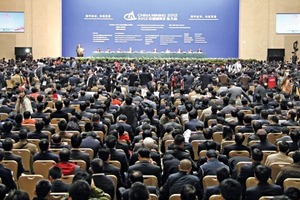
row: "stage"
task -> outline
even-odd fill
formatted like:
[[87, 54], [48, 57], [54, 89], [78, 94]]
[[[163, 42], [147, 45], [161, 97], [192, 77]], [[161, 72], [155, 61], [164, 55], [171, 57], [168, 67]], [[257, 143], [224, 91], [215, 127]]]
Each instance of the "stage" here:
[[156, 53], [148, 52], [142, 53], [134, 52], [130, 53], [122, 52], [94, 52], [92, 55], [92, 57], [103, 58], [200, 58], [206, 58], [206, 55], [203, 53], [166, 53], [160, 52], [162, 53]]

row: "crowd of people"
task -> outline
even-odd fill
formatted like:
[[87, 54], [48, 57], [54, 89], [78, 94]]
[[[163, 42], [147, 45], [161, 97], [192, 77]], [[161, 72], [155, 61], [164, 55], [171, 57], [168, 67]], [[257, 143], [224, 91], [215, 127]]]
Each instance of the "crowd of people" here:
[[[257, 200], [262, 196], [278, 196], [278, 199], [300, 199], [300, 189], [293, 187], [285, 188], [284, 181], [288, 178], [300, 178], [300, 130], [299, 65], [290, 63], [247, 60], [173, 60], [111, 59], [63, 58], [59, 57], [20, 61], [1, 59], [0, 64], [0, 114], [1, 118], [0, 167], [0, 199], [30, 199], [27, 193], [18, 188], [11, 171], [2, 165], [2, 161], [13, 160], [18, 162], [17, 179], [25, 173], [22, 158], [13, 153], [13, 149], [28, 149], [32, 157], [32, 163], [39, 160], [53, 160], [54, 164], [49, 170], [48, 177], [38, 182], [35, 189], [35, 199], [48, 199], [52, 193], [66, 193], [66, 197], [73, 200], [98, 199], [139, 199], [150, 199], [151, 193], [161, 200], [168, 200], [173, 194], [179, 194], [182, 200], [202, 199], [207, 200], [213, 195], [220, 194], [226, 200]], [[218, 184], [207, 188], [203, 181], [207, 175], [216, 175]], [[276, 177], [272, 177], [272, 164], [283, 161], [285, 165]], [[143, 185], [147, 174], [157, 178], [155, 186]], [[247, 187], [248, 177], [256, 177], [258, 184], [252, 187]], [[71, 184], [67, 184], [62, 181], [62, 176], [75, 175]], [[84, 160], [85, 169], [77, 165], [71, 160]], [[232, 156], [232, 151], [244, 151], [245, 155]], [[93, 149], [92, 155], [83, 152], [81, 148]], [[264, 152], [268, 150], [275, 152], [266, 158]], [[38, 146], [31, 142], [32, 139], [39, 139]], [[117, 181], [116, 185], [109, 175], [114, 175]], [[249, 164], [238, 168], [241, 161]], [[281, 136], [271, 140], [271, 134]], [[58, 154], [53, 153], [52, 149], [60, 149]], [[111, 164], [118, 160], [116, 165]], [[34, 126], [33, 130], [28, 128]]]

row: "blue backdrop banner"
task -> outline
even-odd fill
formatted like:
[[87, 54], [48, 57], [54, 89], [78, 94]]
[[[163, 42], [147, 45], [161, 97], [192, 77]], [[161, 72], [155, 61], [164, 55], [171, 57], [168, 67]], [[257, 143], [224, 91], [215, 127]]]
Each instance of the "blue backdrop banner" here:
[[91, 56], [94, 51], [130, 52], [197, 52], [202, 50], [206, 55], [206, 57], [217, 58], [238, 58], [239, 9], [239, 0], [63, 0], [62, 3], [62, 42], [63, 56], [76, 56], [76, 47], [79, 43], [85, 50], [84, 56]]

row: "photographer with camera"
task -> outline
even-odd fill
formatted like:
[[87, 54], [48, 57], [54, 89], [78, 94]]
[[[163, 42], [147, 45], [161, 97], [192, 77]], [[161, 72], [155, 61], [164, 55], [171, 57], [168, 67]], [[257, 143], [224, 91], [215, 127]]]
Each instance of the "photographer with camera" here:
[[25, 90], [19, 90], [18, 93], [19, 91], [19, 96], [16, 103], [16, 109], [17, 113], [19, 113], [23, 115], [23, 113], [26, 111], [30, 111], [28, 112], [33, 113], [33, 111], [30, 99], [26, 96], [26, 94]]

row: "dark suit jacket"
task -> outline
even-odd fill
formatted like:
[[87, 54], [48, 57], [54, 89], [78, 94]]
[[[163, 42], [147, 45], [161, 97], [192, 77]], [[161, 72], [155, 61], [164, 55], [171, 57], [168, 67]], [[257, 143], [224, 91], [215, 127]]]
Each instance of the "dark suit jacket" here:
[[81, 144], [80, 147], [83, 148], [89, 148], [93, 149], [94, 153], [94, 159], [96, 155], [97, 155], [98, 151], [99, 150], [101, 146], [99, 141], [95, 139], [91, 136], [87, 136], [87, 137], [83, 139]]
[[32, 113], [31, 118], [44, 118], [42, 117], [46, 116], [48, 115], [42, 112], [34, 112], [36, 113]]
[[[129, 189], [127, 189], [121, 194], [122, 196], [122, 200], [129, 200], [130, 191], [130, 187]], [[158, 189], [154, 186], [146, 186], [150, 194], [154, 194], [158, 196], [156, 189]]]
[[2, 105], [0, 108], [0, 113], [7, 113], [8, 114], [14, 110], [6, 105]]
[[124, 129], [124, 131], [128, 132], [129, 136], [132, 141], [133, 137], [133, 133], [132, 128], [129, 124], [117, 122], [117, 123], [110, 126], [110, 130], [114, 130], [115, 129], [119, 126], [122, 126]]
[[68, 114], [60, 110], [61, 111], [58, 110], [50, 114], [51, 119], [54, 118], [64, 118], [67, 122], [68, 120]]
[[110, 178], [103, 174], [93, 174], [93, 176], [92, 176], [95, 186], [101, 189], [106, 193], [110, 195], [111, 199], [114, 199], [114, 193], [115, 195], [114, 191], [115, 189], [114, 184], [111, 178]]
[[158, 185], [161, 185], [161, 171], [160, 167], [150, 163], [147, 161], [140, 161], [140, 162], [129, 167], [128, 174], [129, 174], [133, 171], [142, 171], [140, 172], [144, 175], [152, 175], [156, 176], [158, 181]]
[[58, 155], [55, 154], [50, 152], [51, 151], [48, 151], [44, 152], [40, 152], [35, 154], [33, 158], [34, 161], [39, 160], [53, 160], [57, 163], [59, 162], [59, 158]]
[[11, 170], [8, 169], [2, 166], [4, 165], [0, 164], [0, 177], [2, 181], [2, 184], [6, 185], [10, 190], [17, 189], [16, 185], [13, 179]]
[[194, 186], [197, 192], [196, 193], [199, 199], [201, 199], [202, 195], [201, 188], [199, 180], [196, 176], [189, 174], [180, 171], [169, 176], [164, 186], [163, 187], [160, 200], [168, 200], [170, 195], [175, 194], [180, 194], [180, 192], [182, 188], [185, 184], [190, 184]]
[[65, 113], [71, 113], [73, 116], [75, 113], [75, 108], [73, 107], [68, 107], [70, 106], [62, 108], [62, 110], [61, 111]]
[[174, 147], [172, 150], [168, 150], [166, 153], [166, 154], [170, 154], [172, 155], [179, 160], [187, 159], [191, 161], [193, 169], [194, 170], [198, 169], [196, 164], [191, 157], [189, 152], [185, 151], [185, 149], [182, 149], [178, 147]]
[[272, 144], [267, 141], [263, 141], [265, 142], [261, 142], [254, 144], [251, 148], [252, 150], [256, 148], [257, 148], [261, 150], [272, 150], [277, 151], [277, 147], [276, 146]]
[[[152, 160], [156, 162], [158, 166], [161, 166], [161, 161], [160, 154], [156, 152], [151, 151], [150, 154], [150, 158], [151, 156]], [[137, 163], [138, 159], [138, 152], [134, 152], [131, 157], [130, 160], [129, 165], [134, 165], [136, 161]]]
[[114, 166], [109, 164], [110, 163], [104, 162], [103, 169], [103, 173], [107, 175], [109, 174], [111, 175], [115, 175], [117, 177], [118, 181], [118, 188], [122, 186], [123, 185], [123, 181], [121, 176], [120, 173], [120, 169]]
[[86, 163], [86, 170], [88, 170], [90, 166], [90, 159], [89, 154], [83, 152], [78, 149], [71, 149], [70, 161], [71, 160], [84, 160]]
[[128, 171], [128, 164], [126, 154], [123, 153], [118, 151], [115, 149], [110, 149], [111, 156], [111, 160], [118, 160], [121, 164], [121, 174], [125, 174], [123, 173]]
[[51, 184], [51, 192], [61, 193], [65, 192], [68, 192], [69, 188], [69, 185], [62, 182], [62, 180], [61, 180], [57, 179], [59, 180], [54, 180]]
[[196, 119], [193, 119], [189, 120], [189, 121], [185, 123], [185, 130], [186, 130], [188, 129], [192, 131], [196, 131], [196, 127], [198, 124], [203, 126], [204, 128], [204, 123], [199, 120]]
[[207, 187], [205, 191], [204, 192], [203, 199], [201, 200], [209, 200], [210, 196], [218, 194], [220, 194], [219, 187], [219, 185], [215, 186], [213, 186]]
[[4, 154], [4, 159], [2, 160], [13, 160], [17, 162], [18, 164], [18, 168], [17, 177], [19, 177], [24, 171], [23, 165], [22, 162], [22, 158], [19, 156], [14, 154], [10, 151], [5, 151]]
[[279, 186], [274, 184], [264, 183], [259, 183], [258, 185], [247, 189], [245, 195], [245, 200], [259, 200], [260, 197], [265, 196], [272, 196], [281, 195], [282, 193], [282, 188]]
[[15, 134], [11, 132], [3, 132], [1, 135], [1, 139], [10, 138], [11, 138], [16, 142], [20, 141], [19, 140], [19, 135], [17, 134]]
[[48, 135], [41, 132], [41, 133], [34, 132], [30, 132], [29, 134], [28, 132], [28, 139], [48, 139]]
[[229, 156], [229, 152], [233, 150], [245, 150], [249, 152], [250, 153], [251, 153], [250, 150], [250, 148], [244, 145], [234, 144], [233, 145], [225, 146], [224, 149], [223, 154], [227, 156], [228, 158]]
[[246, 182], [247, 178], [252, 177], [254, 177], [254, 170], [256, 166], [260, 165], [260, 162], [254, 162], [250, 165], [246, 165], [241, 167], [240, 171], [237, 177], [237, 180], [240, 182], [244, 189], [246, 189]]

